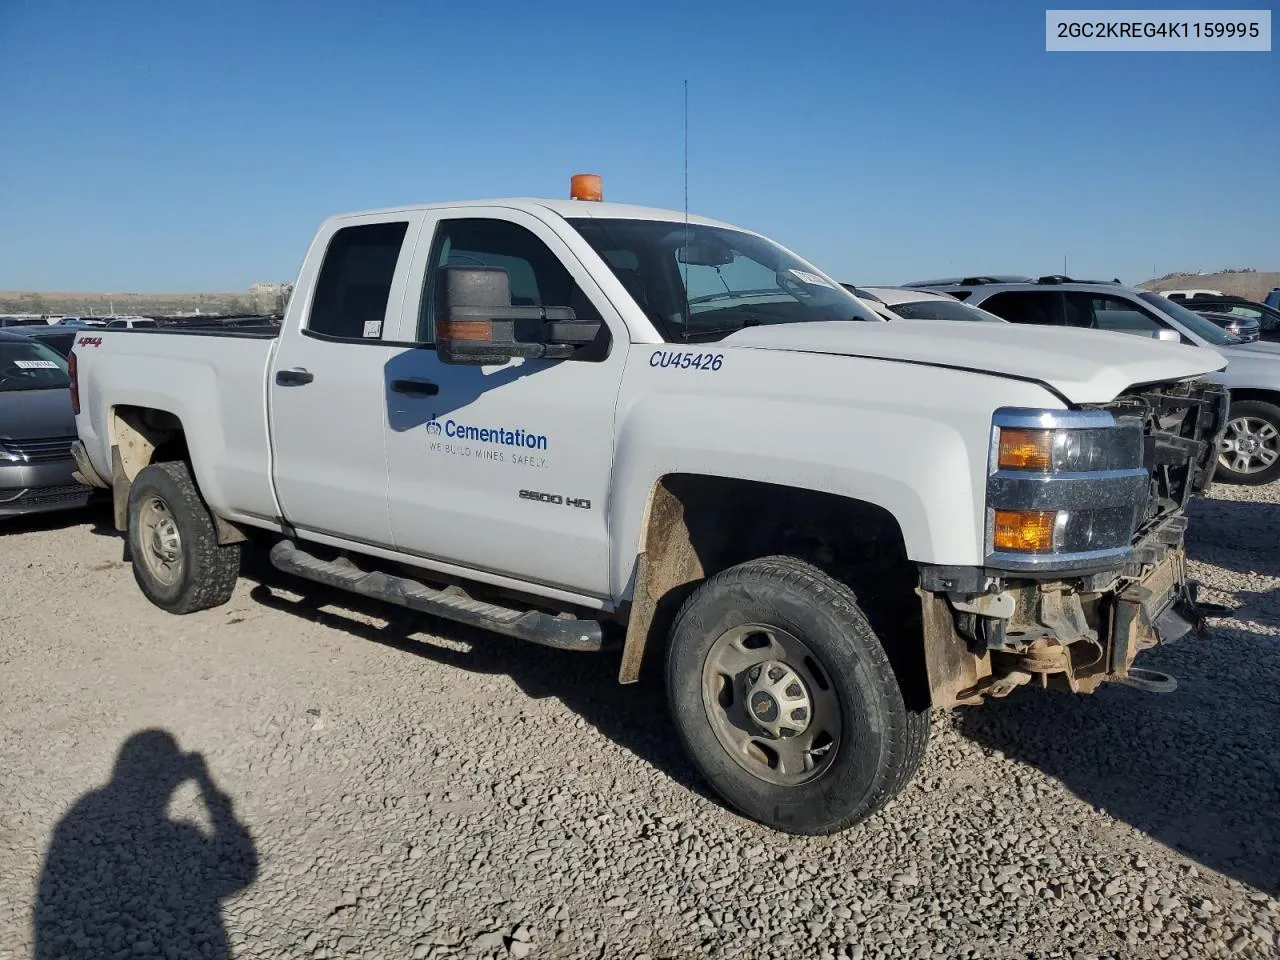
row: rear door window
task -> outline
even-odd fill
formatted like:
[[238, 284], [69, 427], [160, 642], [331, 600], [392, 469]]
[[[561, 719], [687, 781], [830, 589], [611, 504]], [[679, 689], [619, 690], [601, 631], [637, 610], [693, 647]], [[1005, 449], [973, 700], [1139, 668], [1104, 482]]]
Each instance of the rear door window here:
[[322, 338], [361, 341], [380, 340], [394, 276], [408, 226], [407, 220], [345, 227], [331, 237], [316, 284], [307, 331]]
[[1038, 325], [1062, 325], [1061, 293], [1052, 291], [1008, 291], [995, 294], [981, 302], [978, 306], [1012, 323]]

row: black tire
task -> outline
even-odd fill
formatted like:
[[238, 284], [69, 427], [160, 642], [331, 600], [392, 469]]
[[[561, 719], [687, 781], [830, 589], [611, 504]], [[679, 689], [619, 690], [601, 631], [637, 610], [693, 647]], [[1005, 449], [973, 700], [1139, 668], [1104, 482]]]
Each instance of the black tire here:
[[[186, 614], [224, 604], [231, 598], [240, 570], [240, 543], [220, 545], [213, 519], [197, 489], [187, 463], [172, 461], [151, 464], [138, 473], [129, 493], [127, 537], [135, 580], [144, 594], [153, 604], [174, 614]], [[178, 539], [168, 541], [168, 554], [175, 558], [166, 576], [157, 572], [164, 563], [157, 541], [151, 536], [155, 529], [151, 518], [166, 515]]]
[[[1228, 418], [1228, 440], [1232, 437], [1231, 425], [1237, 421], [1247, 421], [1252, 423], [1269, 425], [1271, 432], [1267, 441], [1273, 451], [1279, 450], [1280, 424], [1280, 406], [1266, 401], [1248, 399], [1231, 402]], [[1237, 470], [1228, 465], [1228, 461], [1234, 459], [1229, 453], [1219, 457], [1215, 478], [1225, 483], [1245, 485], [1261, 485], [1280, 479], [1280, 457], [1267, 466], [1252, 470]]]
[[[667, 691], [678, 734], [699, 771], [722, 797], [747, 816], [787, 833], [818, 835], [843, 831], [873, 814], [910, 782], [923, 758], [929, 738], [928, 709], [909, 709], [884, 649], [850, 588], [810, 564], [788, 557], [771, 557], [750, 561], [717, 574], [701, 585], [682, 607], [674, 623], [666, 660]], [[804, 783], [777, 784], [755, 775], [721, 743], [703, 695], [704, 672], [718, 640], [746, 624], [769, 624], [800, 638], [825, 670], [840, 706], [840, 735], [824, 767]]]

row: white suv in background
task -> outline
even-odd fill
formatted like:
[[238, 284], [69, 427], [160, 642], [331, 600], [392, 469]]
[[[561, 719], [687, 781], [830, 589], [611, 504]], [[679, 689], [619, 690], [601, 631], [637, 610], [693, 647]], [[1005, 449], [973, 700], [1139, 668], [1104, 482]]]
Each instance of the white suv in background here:
[[1206, 289], [1175, 289], [1177, 290], [1156, 291], [1161, 295], [1169, 299], [1177, 301], [1183, 301], [1195, 299], [1197, 297], [1216, 297], [1226, 295], [1221, 291]]
[[1217, 477], [1226, 482], [1255, 485], [1280, 479], [1280, 343], [1255, 342], [1243, 343], [1207, 319], [1160, 294], [1134, 289], [1115, 282], [1078, 281], [1060, 274], [1038, 278], [985, 275], [904, 283], [905, 288], [946, 293], [1014, 323], [1087, 328], [1210, 347], [1228, 359], [1228, 368], [1211, 376], [1232, 390], [1228, 429], [1221, 442]]

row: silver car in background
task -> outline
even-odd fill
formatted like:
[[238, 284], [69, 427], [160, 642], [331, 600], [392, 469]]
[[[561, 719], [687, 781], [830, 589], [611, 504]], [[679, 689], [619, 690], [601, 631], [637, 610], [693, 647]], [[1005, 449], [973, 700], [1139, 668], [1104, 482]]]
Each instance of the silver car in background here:
[[67, 359], [35, 338], [0, 331], [0, 518], [87, 506], [93, 491], [75, 480], [71, 445], [77, 436], [70, 397]]
[[1211, 321], [1160, 294], [1135, 289], [1116, 282], [1081, 281], [1059, 275], [1037, 278], [984, 275], [908, 283], [905, 287], [945, 292], [1015, 323], [1084, 327], [1211, 348], [1228, 360], [1227, 368], [1209, 377], [1231, 389], [1231, 404], [1226, 432], [1221, 441], [1216, 479], [1225, 482], [1254, 485], [1280, 480], [1280, 343], [1261, 341], [1244, 343]]

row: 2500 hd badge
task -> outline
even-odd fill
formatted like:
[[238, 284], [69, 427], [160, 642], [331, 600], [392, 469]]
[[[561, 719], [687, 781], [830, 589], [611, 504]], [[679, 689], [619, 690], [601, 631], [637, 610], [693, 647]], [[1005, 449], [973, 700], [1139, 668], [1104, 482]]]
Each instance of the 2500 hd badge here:
[[591, 501], [585, 498], [565, 497], [560, 495], [521, 489], [518, 496], [522, 499], [558, 505], [564, 505], [584, 509], [591, 509]]

